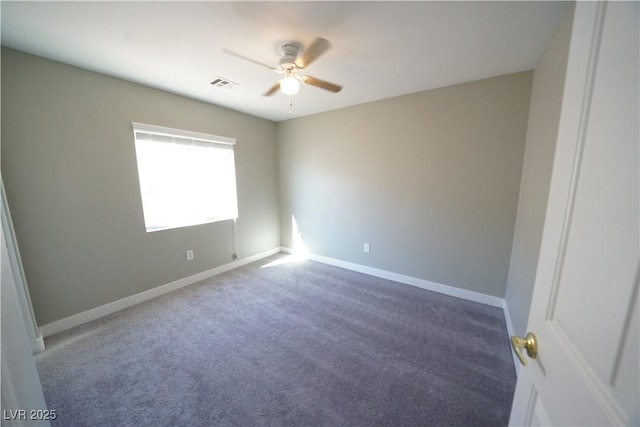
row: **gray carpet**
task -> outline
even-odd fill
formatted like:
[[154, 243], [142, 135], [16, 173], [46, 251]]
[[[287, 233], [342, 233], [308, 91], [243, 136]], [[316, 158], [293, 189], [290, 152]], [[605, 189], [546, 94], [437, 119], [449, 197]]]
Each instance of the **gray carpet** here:
[[36, 357], [47, 404], [58, 413], [54, 426], [434, 426], [506, 426], [516, 380], [502, 310], [310, 261], [260, 268], [267, 263], [284, 257], [276, 255], [46, 339], [47, 350]]

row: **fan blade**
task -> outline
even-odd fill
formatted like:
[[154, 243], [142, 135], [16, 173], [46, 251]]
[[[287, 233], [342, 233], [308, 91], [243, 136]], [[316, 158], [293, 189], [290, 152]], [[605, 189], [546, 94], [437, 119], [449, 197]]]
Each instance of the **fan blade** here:
[[279, 82], [275, 82], [277, 83], [268, 90], [268, 91], [263, 94], [263, 96], [270, 96], [274, 94], [278, 91], [280, 87], [280, 83]]
[[255, 64], [269, 69], [274, 71], [278, 70], [276, 68], [252, 59], [235, 52], [231, 51], [227, 49], [223, 49], [222, 52], [229, 55], [233, 56]]
[[343, 87], [314, 77], [308, 76], [304, 76], [303, 81], [306, 84], [314, 86], [323, 89], [336, 93], [340, 92]]
[[317, 37], [311, 45], [306, 49], [304, 51], [302, 55], [294, 61], [295, 65], [303, 70], [305, 68], [327, 50], [332, 46], [329, 41], [323, 38]]

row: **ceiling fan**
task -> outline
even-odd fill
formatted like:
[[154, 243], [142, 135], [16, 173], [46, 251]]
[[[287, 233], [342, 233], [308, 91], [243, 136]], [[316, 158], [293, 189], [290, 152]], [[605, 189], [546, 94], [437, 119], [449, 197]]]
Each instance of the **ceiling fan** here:
[[338, 85], [307, 75], [300, 73], [310, 64], [331, 47], [329, 41], [323, 38], [317, 37], [310, 46], [299, 55], [300, 45], [293, 43], [286, 43], [281, 47], [282, 55], [278, 67], [273, 67], [224, 48], [223, 52], [258, 65], [269, 69], [285, 76], [277, 82], [268, 90], [262, 96], [271, 96], [275, 94], [278, 89], [287, 95], [291, 96], [299, 92], [300, 82], [326, 90], [334, 93], [341, 92], [342, 86]]

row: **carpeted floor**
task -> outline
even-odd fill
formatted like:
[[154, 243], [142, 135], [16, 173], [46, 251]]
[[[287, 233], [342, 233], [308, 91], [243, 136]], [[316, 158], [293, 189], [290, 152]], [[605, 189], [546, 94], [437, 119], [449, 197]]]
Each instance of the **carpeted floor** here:
[[516, 380], [502, 310], [310, 261], [287, 264], [285, 255], [276, 255], [46, 339], [47, 349], [36, 357], [47, 405], [58, 412], [54, 426], [427, 426], [506, 426]]

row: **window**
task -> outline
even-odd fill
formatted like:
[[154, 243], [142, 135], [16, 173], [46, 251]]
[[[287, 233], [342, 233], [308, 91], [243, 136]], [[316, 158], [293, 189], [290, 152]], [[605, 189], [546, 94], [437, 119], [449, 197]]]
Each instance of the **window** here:
[[137, 123], [133, 123], [138, 172], [146, 231], [149, 232], [238, 218], [234, 151], [235, 139], [224, 137]]

